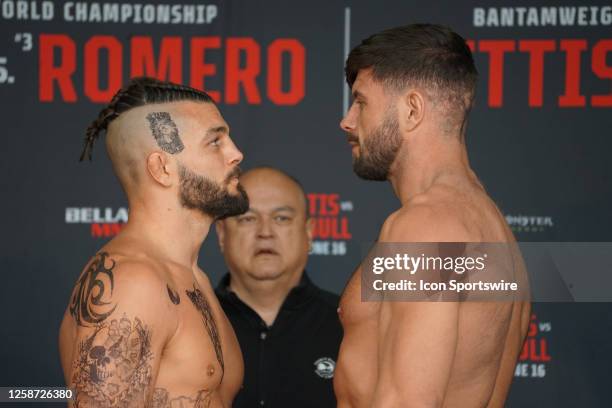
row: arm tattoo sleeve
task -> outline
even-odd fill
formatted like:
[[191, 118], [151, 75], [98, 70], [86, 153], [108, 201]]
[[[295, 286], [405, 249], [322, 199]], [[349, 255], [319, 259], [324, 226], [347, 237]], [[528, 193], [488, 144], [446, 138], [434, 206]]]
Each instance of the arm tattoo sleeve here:
[[163, 388], [155, 388], [150, 406], [152, 408], [168, 408], [181, 407], [206, 408], [210, 407], [211, 401], [211, 393], [206, 390], [201, 390], [193, 397], [183, 395], [171, 397], [169, 391]]
[[72, 386], [75, 390], [75, 407], [119, 407], [128, 408], [143, 407], [146, 403], [146, 392], [152, 378], [152, 371], [151, 360], [153, 356], [151, 349], [151, 331], [137, 317], [132, 320], [123, 315], [121, 319], [116, 319], [96, 325], [92, 334], [80, 343], [75, 357], [72, 381]]
[[200, 290], [194, 285], [194, 290], [192, 291], [186, 290], [187, 295], [195, 306], [200, 312], [202, 315], [204, 324], [207, 332], [213, 344], [217, 359], [223, 371], [224, 371], [224, 363], [220, 339], [217, 327], [209, 304]]
[[179, 153], [185, 148], [179, 136], [178, 128], [168, 112], [151, 112], [146, 117], [153, 135], [159, 147], [164, 151], [171, 154]]
[[87, 327], [101, 323], [115, 310], [116, 306], [111, 304], [110, 299], [112, 295], [114, 285], [113, 276], [113, 269], [115, 266], [115, 261], [109, 257], [108, 253], [102, 252], [97, 254], [87, 267], [86, 271], [80, 277], [73, 291], [69, 309], [71, 314], [79, 326]]

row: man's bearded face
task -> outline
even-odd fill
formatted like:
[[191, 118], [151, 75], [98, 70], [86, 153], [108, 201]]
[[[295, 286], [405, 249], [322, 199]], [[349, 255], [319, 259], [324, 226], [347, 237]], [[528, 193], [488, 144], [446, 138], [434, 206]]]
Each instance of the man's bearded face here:
[[367, 180], [384, 181], [388, 179], [390, 170], [403, 141], [400, 134], [396, 109], [389, 109], [386, 114], [381, 124], [368, 134], [364, 134], [363, 143], [359, 147], [359, 155], [353, 157], [353, 170], [359, 177]]
[[249, 206], [248, 196], [242, 186], [238, 183], [236, 186], [236, 193], [232, 194], [229, 190], [230, 183], [236, 178], [240, 176], [240, 169], [237, 167], [230, 173], [222, 183], [217, 183], [201, 175], [196, 174], [183, 165], [179, 164], [180, 196], [181, 203], [184, 207], [197, 210], [216, 219], [221, 219], [230, 216], [242, 214], [248, 210]]

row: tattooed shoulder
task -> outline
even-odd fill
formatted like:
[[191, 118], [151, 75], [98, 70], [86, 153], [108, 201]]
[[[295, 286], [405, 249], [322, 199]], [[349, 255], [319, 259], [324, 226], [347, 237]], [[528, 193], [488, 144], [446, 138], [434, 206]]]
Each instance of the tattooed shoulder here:
[[106, 321], [115, 313], [128, 303], [134, 304], [134, 298], [143, 299], [157, 299], [159, 304], [162, 305], [159, 296], [165, 292], [166, 282], [160, 276], [160, 267], [152, 262], [135, 261], [122, 256], [118, 258], [107, 252], [100, 252], [94, 256], [78, 279], [72, 292], [68, 309], [77, 326], [90, 328]]
[[78, 280], [72, 293], [69, 310], [77, 325], [86, 327], [98, 324], [104, 321], [115, 310], [116, 306], [112, 301], [112, 296], [114, 288], [114, 269], [117, 263], [105, 252], [100, 252], [92, 259]]

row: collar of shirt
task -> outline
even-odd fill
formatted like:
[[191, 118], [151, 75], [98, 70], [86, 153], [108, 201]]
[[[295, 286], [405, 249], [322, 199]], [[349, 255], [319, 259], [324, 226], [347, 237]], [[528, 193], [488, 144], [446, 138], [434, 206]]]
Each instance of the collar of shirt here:
[[[280, 317], [283, 312], [297, 310], [309, 302], [316, 293], [317, 289], [310, 279], [305, 270], [297, 286], [291, 289], [281, 306], [278, 316]], [[230, 302], [236, 306], [249, 320], [257, 326], [262, 326], [263, 321], [257, 313], [240, 299], [234, 292], [229, 290], [229, 285], [231, 277], [229, 273], [226, 273], [219, 283], [216, 289], [216, 294], [223, 300]]]

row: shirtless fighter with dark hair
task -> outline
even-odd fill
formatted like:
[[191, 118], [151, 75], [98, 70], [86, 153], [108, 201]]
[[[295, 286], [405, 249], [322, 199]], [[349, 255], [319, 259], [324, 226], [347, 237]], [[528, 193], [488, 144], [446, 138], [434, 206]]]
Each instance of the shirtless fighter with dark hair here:
[[91, 259], [77, 281], [60, 328], [60, 353], [66, 384], [75, 390], [76, 397], [71, 407], [229, 407], [242, 382], [243, 372], [242, 356], [234, 332], [218, 303], [207, 277], [198, 267], [198, 254], [202, 243], [215, 219], [243, 213], [248, 209], [248, 199], [238, 180], [242, 155], [230, 138], [228, 126], [208, 95], [195, 89], [146, 78], [134, 79], [119, 92], [88, 129], [85, 148], [81, 159], [91, 155], [92, 146], [100, 131], [106, 129], [106, 146], [116, 174], [127, 195], [130, 211], [127, 226]]
[[[380, 231], [379, 242], [445, 242], [514, 243], [514, 238], [501, 213], [489, 197], [469, 165], [465, 142], [466, 120], [474, 98], [477, 76], [471, 53], [464, 39], [447, 28], [435, 25], [421, 24], [395, 28], [373, 35], [350, 52], [346, 65], [347, 80], [355, 100], [341, 123], [352, 147], [354, 171], [362, 178], [372, 180], [389, 180], [402, 207], [387, 218]], [[344, 291], [339, 310], [344, 332], [334, 382], [339, 407], [500, 407], [504, 404], [528, 324], [529, 303], [521, 301], [493, 302], [361, 302], [361, 282], [359, 269]]]

